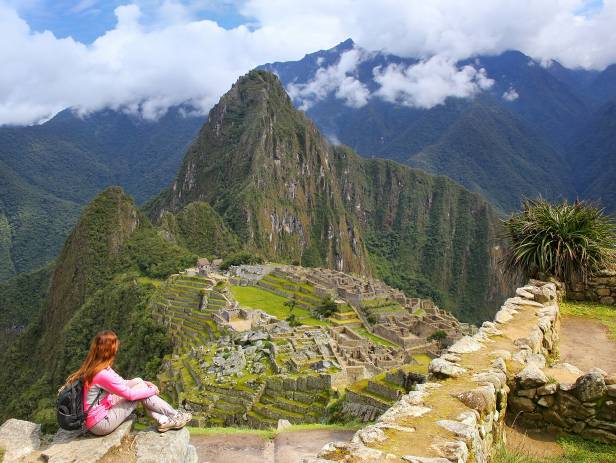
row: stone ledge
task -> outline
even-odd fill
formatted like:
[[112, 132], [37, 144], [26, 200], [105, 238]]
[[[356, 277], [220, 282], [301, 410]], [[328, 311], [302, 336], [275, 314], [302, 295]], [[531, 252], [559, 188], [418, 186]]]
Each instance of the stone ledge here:
[[0, 446], [5, 452], [2, 463], [11, 463], [16, 462], [21, 458], [29, 454], [39, 448], [40, 444], [40, 435], [41, 429], [40, 425], [26, 421], [15, 419], [8, 419], [0, 428]]
[[[196, 449], [189, 442], [190, 435], [186, 429], [171, 431], [161, 434], [152, 428], [132, 434], [133, 419], [128, 420], [107, 436], [100, 437], [91, 435], [82, 436], [80, 431], [72, 431], [59, 430], [53, 437], [49, 445], [41, 449], [41, 436], [40, 425], [26, 421], [9, 419], [0, 428], [0, 447], [6, 451], [2, 463], [96, 463], [108, 460], [113, 453], [112, 461], [131, 461], [135, 463], [198, 463]], [[122, 445], [131, 441], [131, 446]]]
[[[517, 296], [507, 300], [492, 322], [485, 322], [476, 335], [463, 338], [430, 364], [431, 382], [418, 385], [416, 390], [405, 395], [380, 417], [377, 422], [358, 431], [350, 442], [337, 442], [326, 445], [316, 457], [304, 459], [303, 463], [321, 463], [337, 461], [359, 463], [396, 462], [430, 463], [467, 462], [485, 463], [489, 461], [494, 442], [501, 440], [510, 389], [509, 383], [520, 373], [526, 384], [541, 382], [544, 376], [539, 369], [546, 364], [546, 358], [555, 353], [558, 342], [559, 323], [558, 290], [555, 284], [534, 281], [515, 292]], [[511, 363], [514, 371], [507, 371]]]

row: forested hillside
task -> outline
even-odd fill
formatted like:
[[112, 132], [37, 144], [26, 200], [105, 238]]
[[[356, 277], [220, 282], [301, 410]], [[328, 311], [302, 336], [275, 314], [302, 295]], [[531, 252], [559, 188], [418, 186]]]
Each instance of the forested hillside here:
[[107, 110], [81, 117], [69, 110], [64, 111], [42, 125], [26, 127], [0, 127], [0, 281], [18, 273], [28, 271], [44, 265], [57, 256], [82, 207], [100, 191], [110, 185], [120, 185], [140, 203], [155, 195], [169, 182], [181, 161], [184, 151], [203, 122], [202, 117], [184, 117], [181, 108], [174, 108], [158, 121], [146, 121], [118, 111]]

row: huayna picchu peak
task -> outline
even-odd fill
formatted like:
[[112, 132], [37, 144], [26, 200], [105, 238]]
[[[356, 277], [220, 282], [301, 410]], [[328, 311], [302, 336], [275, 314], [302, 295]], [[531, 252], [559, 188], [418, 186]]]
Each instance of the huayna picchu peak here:
[[276, 76], [264, 71], [252, 71], [239, 79], [210, 112], [208, 120], [189, 149], [176, 179], [170, 187], [148, 206], [149, 215], [156, 223], [168, 212], [176, 213], [194, 201], [208, 202], [245, 246], [269, 259], [374, 275], [410, 293], [432, 298], [468, 321], [491, 313], [507, 286], [495, 264], [498, 259], [498, 221], [495, 212], [486, 201], [444, 177], [435, 177], [390, 161], [361, 158], [349, 148], [331, 145], [306, 116], [296, 109]]

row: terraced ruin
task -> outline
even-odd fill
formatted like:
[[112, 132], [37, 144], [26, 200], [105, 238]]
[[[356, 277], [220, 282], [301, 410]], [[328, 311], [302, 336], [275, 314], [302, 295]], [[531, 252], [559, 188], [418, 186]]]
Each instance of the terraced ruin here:
[[[249, 426], [255, 428], [274, 428], [281, 419], [297, 424], [349, 419], [373, 420], [385, 411], [402, 395], [424, 381], [429, 361], [444, 347], [473, 330], [427, 300], [413, 299], [379, 281], [330, 270], [274, 265], [239, 266], [222, 273], [216, 265], [205, 265], [173, 276], [162, 286], [153, 306], [158, 321], [167, 327], [174, 342], [174, 353], [166, 359], [159, 380], [164, 391], [193, 412], [195, 426]], [[441, 332], [439, 339], [433, 339], [434, 332]]]

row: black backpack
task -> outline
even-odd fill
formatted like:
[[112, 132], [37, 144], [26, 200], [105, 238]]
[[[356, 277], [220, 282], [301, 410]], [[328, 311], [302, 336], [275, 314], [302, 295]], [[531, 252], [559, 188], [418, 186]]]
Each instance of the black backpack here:
[[[66, 430], [76, 430], [83, 429], [87, 418], [88, 410], [84, 410], [83, 403], [83, 393], [84, 389], [82, 380], [78, 380], [74, 382], [66, 385], [59, 391], [57, 402], [57, 420], [60, 427]], [[104, 390], [100, 389], [92, 405], [98, 400]]]

